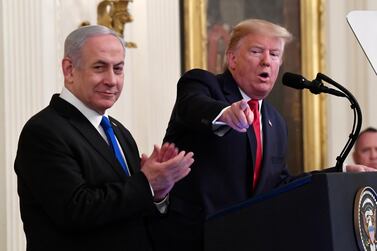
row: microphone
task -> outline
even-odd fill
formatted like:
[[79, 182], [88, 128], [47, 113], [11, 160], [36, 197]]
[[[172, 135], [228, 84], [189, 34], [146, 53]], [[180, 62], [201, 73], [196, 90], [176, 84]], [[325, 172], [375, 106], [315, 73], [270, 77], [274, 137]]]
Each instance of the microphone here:
[[[345, 88], [327, 76], [321, 73], [317, 73], [315, 80], [310, 81], [306, 79], [302, 76], [297, 74], [286, 72], [283, 76], [282, 81], [284, 85], [297, 89], [309, 89], [313, 94], [326, 93], [332, 94], [341, 97], [345, 97], [350, 101], [354, 116], [354, 119], [352, 129], [352, 133], [349, 135], [348, 140], [341, 153], [337, 158], [336, 168], [340, 173], [342, 170], [344, 161], [352, 148], [359, 134], [361, 128], [362, 120], [362, 115], [360, 107], [357, 101], [353, 95]], [[325, 86], [322, 82], [323, 81], [336, 87], [339, 90], [332, 89]]]
[[312, 81], [306, 80], [303, 76], [296, 74], [288, 72], [285, 72], [282, 79], [283, 84], [289, 87], [297, 89], [308, 89], [314, 94], [326, 93], [341, 97], [345, 97], [347, 96], [343, 93], [334, 89], [324, 86], [321, 81], [317, 79], [317, 78]]

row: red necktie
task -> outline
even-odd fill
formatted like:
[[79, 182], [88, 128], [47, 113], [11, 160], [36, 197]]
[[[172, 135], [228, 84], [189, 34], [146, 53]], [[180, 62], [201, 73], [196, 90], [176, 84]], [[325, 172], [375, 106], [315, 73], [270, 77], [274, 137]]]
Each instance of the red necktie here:
[[253, 126], [254, 131], [256, 138], [256, 153], [254, 166], [253, 183], [253, 190], [254, 190], [258, 181], [258, 179], [260, 175], [262, 156], [262, 146], [261, 137], [260, 124], [260, 120], [259, 105], [258, 100], [250, 100], [248, 103], [250, 108], [254, 115]]

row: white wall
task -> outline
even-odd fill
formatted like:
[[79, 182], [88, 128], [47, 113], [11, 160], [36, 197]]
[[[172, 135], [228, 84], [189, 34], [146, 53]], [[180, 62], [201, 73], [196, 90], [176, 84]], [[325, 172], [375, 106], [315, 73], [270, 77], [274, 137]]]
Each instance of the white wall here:
[[[52, 94], [61, 90], [63, 83], [63, 78], [60, 72], [60, 60], [63, 54], [63, 44], [65, 36], [83, 21], [96, 22], [96, 7], [99, 0], [0, 0], [0, 192], [0, 251], [6, 250], [10, 251], [25, 250], [25, 240], [19, 213], [18, 198], [16, 188], [16, 178], [13, 168], [19, 134], [25, 122], [35, 113], [48, 105]], [[180, 75], [180, 55], [179, 12], [178, 1], [152, 0], [137, 0], [130, 4], [130, 11], [136, 21], [126, 25], [126, 40], [136, 42], [139, 48], [126, 50], [126, 74], [124, 91], [117, 103], [111, 110], [110, 114], [122, 121], [130, 130], [134, 136], [141, 152], [151, 153], [153, 145], [161, 143], [175, 98], [176, 82]]]
[[[349, 90], [357, 99], [363, 114], [363, 124], [362, 129], [369, 126], [377, 127], [377, 117], [375, 111], [375, 107], [377, 107], [377, 100], [375, 96], [377, 92], [377, 78], [363, 53], [346, 21], [346, 14], [352, 10], [377, 10], [377, 1], [373, 0], [347, 0], [328, 0], [326, 4], [327, 24], [327, 39], [326, 48], [327, 56], [326, 58], [327, 70], [326, 74]], [[328, 96], [328, 135], [329, 165], [334, 165], [337, 157], [348, 139], [348, 135], [350, 134], [353, 121], [353, 115], [348, 101], [332, 96]], [[351, 153], [346, 163], [352, 163], [352, 158], [350, 158]], [[370, 24], [372, 28], [377, 24]]]
[[[1, 11], [0, 12], [0, 184], [4, 184], [0, 186], [0, 250], [6, 250], [7, 237], [6, 232], [7, 221], [6, 208], [7, 203], [6, 198], [7, 198], [6, 189], [6, 168], [4, 164], [5, 162], [5, 147], [4, 143], [5, 133], [4, 122], [3, 118], [5, 117], [4, 100], [4, 95], [2, 95], [4, 92], [4, 55], [4, 47], [1, 41], [3, 41], [4, 34], [3, 27], [3, 20]], [[3, 10], [3, 4], [0, 0], [0, 11]]]

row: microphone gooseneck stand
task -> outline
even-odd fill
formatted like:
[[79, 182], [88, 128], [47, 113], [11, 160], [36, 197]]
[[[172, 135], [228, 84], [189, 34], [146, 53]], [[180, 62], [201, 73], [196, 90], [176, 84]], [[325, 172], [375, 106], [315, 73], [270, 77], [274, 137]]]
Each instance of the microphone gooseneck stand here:
[[335, 168], [336, 166], [337, 171], [342, 172], [343, 168], [343, 164], [345, 160], [352, 148], [355, 143], [360, 132], [361, 127], [362, 123], [362, 115], [360, 107], [357, 101], [353, 95], [345, 88], [327, 76], [319, 72], [316, 77], [316, 81], [312, 81], [319, 85], [324, 85], [319, 81], [322, 80], [334, 86], [338, 89], [345, 94], [345, 96], [351, 104], [350, 106], [353, 111], [354, 117], [353, 123], [352, 130], [347, 142], [339, 156], [336, 158], [337, 162]]

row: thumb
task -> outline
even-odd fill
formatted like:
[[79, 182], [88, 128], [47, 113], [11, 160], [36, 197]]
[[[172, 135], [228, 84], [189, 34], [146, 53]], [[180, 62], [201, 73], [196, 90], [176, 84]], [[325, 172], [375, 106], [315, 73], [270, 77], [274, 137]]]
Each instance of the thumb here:
[[143, 153], [141, 156], [140, 162], [140, 166], [143, 167], [146, 162], [148, 158], [148, 156], [147, 155]]
[[156, 158], [157, 158], [158, 155], [160, 151], [160, 148], [156, 145], [154, 145], [153, 151], [151, 155], [150, 156], [151, 159]]

